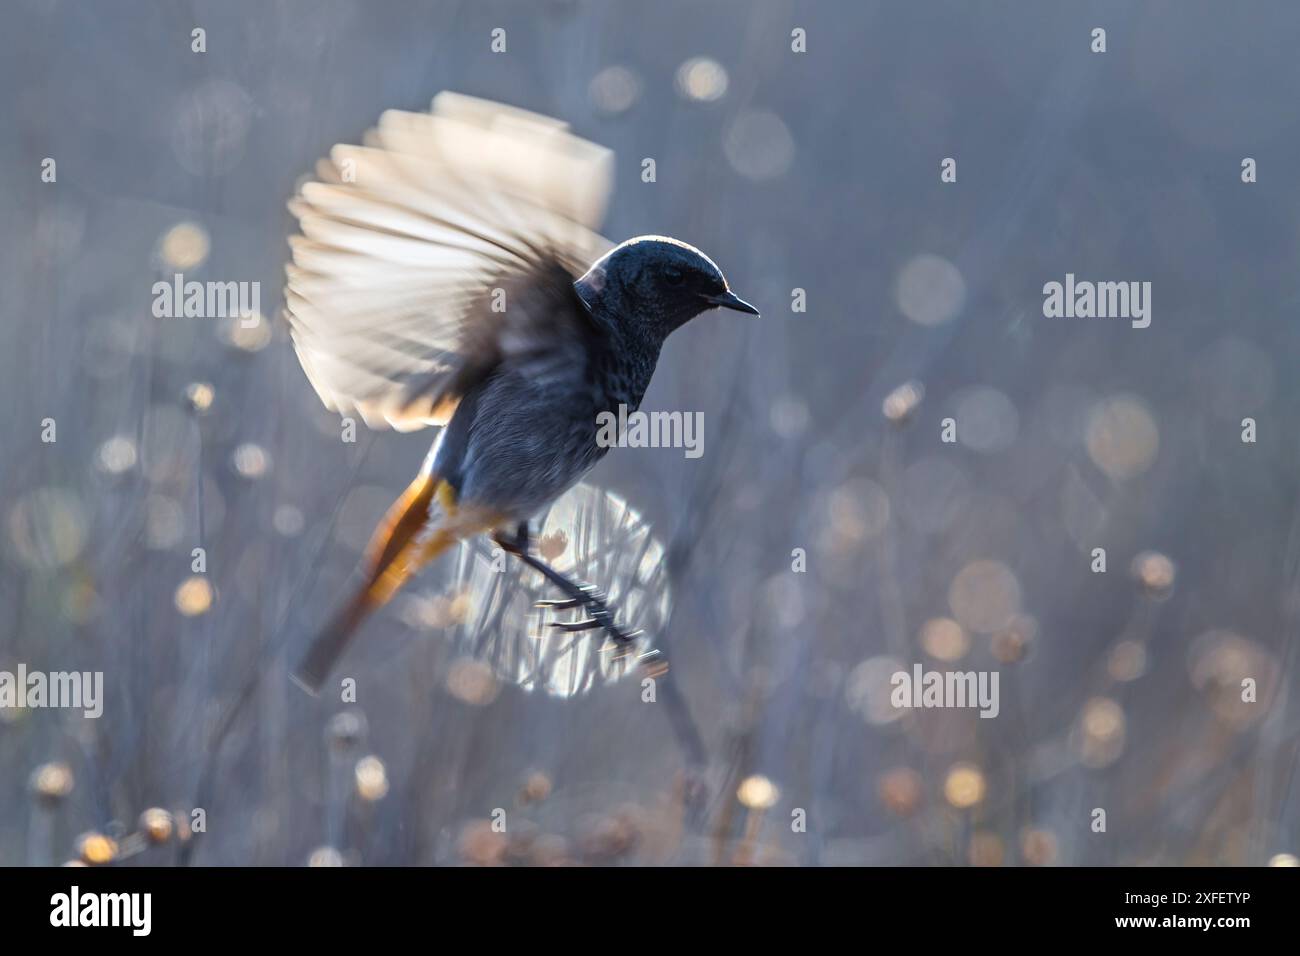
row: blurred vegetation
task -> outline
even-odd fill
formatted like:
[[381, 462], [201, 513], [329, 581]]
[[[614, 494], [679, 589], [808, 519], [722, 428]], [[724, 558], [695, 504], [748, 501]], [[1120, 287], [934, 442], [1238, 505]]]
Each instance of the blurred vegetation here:
[[[196, 863], [1260, 864], [1299, 852], [1295, 686], [1300, 555], [1294, 431], [1300, 392], [1285, 371], [1297, 351], [1296, 208], [1289, 164], [1300, 148], [1294, 101], [1300, 64], [1280, 37], [1300, 24], [1294, 4], [1146, 4], [686, 2], [123, 2], [16, 0], [0, 38], [6, 136], [0, 139], [0, 376], [7, 402], [0, 418], [0, 668], [103, 670], [107, 702], [99, 721], [61, 710], [0, 712], [0, 863], [173, 861], [184, 844]], [[505, 678], [485, 649], [528, 640], [522, 620], [481, 616], [471, 553], [446, 558], [368, 628], [342, 669], [357, 682], [357, 703], [310, 699], [287, 681], [286, 661], [339, 597], [377, 518], [419, 467], [430, 435], [363, 434], [349, 444], [309, 387], [275, 318], [293, 185], [335, 141], [356, 141], [384, 108], [422, 109], [441, 88], [485, 96], [560, 117], [619, 155], [609, 237], [669, 233], [706, 250], [764, 317], [706, 316], [670, 340], [644, 408], [704, 411], [705, 456], [632, 448], [610, 454], [591, 479], [646, 521], [661, 560], [612, 572], [611, 590], [651, 582], [636, 612], [670, 662], [655, 704], [643, 702], [640, 675], [597, 681], [575, 697]], [[891, 709], [889, 674], [916, 664], [1001, 672], [1001, 713]], [[1043, 318], [1041, 287], [1065, 277], [1153, 282], [1153, 324]], [[180, 271], [193, 278], [261, 282], [263, 322], [153, 318], [151, 284]], [[630, 546], [613, 533], [577, 558], [618, 562]], [[182, 845], [199, 799], [207, 831]], [[1109, 30], [1108, 53], [1088, 52], [1095, 25]], [[1242, 157], [1258, 159], [1259, 182], [1241, 183]], [[942, 158], [958, 159], [957, 183], [939, 182]], [[507, 29], [507, 53], [488, 52], [495, 27]], [[939, 441], [945, 417], [958, 421], [957, 444]], [[1258, 702], [1240, 701], [1242, 678], [1258, 681]], [[791, 52], [792, 28], [807, 30], [807, 53]], [[1258, 421], [1258, 442], [1240, 441], [1244, 417]], [[1095, 807], [1107, 810], [1107, 833], [1090, 832]], [[657, 181], [641, 182], [642, 158], [656, 159]], [[57, 182], [40, 181], [44, 158], [57, 160]], [[193, 28], [206, 29], [206, 53], [191, 52]], [[237, 714], [214, 752], [222, 714]]]

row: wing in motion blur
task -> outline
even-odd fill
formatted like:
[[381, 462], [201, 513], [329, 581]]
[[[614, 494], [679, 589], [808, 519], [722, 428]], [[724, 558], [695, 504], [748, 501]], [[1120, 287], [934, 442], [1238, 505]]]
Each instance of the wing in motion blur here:
[[[290, 204], [302, 233], [291, 237], [292, 261], [287, 267], [286, 312], [299, 361], [325, 407], [343, 414], [357, 413], [371, 427], [408, 430], [445, 422], [464, 390], [507, 351], [547, 353], [536, 346], [542, 326], [568, 310], [554, 308], [556, 295], [572, 294], [567, 286], [610, 246], [598, 233], [610, 189], [612, 153], [571, 134], [564, 123], [535, 114], [454, 93], [441, 93], [427, 115], [388, 110], [360, 146], [336, 145]], [[505, 295], [509, 320], [491, 306], [493, 295]]]

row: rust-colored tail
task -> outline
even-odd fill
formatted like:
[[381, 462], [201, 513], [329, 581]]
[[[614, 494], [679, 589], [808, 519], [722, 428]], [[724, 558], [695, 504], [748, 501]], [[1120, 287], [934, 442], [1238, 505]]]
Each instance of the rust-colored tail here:
[[[466, 536], [488, 529], [500, 521], [500, 516], [476, 509], [458, 509], [453, 488], [435, 475], [421, 473], [390, 508], [372, 536], [366, 555], [366, 579], [361, 588], [335, 615], [313, 642], [292, 675], [297, 683], [312, 694], [316, 694], [368, 614], [386, 604], [421, 567]], [[431, 507], [436, 498], [444, 515], [438, 527], [430, 531]]]
[[291, 676], [295, 682], [313, 695], [318, 694], [327, 676], [352, 639], [364, 618], [378, 605], [370, 600], [368, 589], [362, 589], [342, 608], [338, 611], [325, 628], [314, 640]]
[[367, 615], [387, 602], [423, 562], [417, 537], [430, 520], [430, 506], [441, 483], [435, 476], [420, 474], [390, 508], [372, 536], [366, 552], [366, 580], [356, 594], [336, 613], [322, 632], [316, 637], [293, 674], [294, 680], [314, 695], [318, 693], [325, 679]]

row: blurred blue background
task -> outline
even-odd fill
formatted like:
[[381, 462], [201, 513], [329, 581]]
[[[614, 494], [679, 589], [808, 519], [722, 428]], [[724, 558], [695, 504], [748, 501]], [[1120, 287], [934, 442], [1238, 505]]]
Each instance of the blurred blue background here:
[[[0, 415], [0, 668], [103, 670], [107, 702], [99, 721], [61, 710], [0, 710], [0, 863], [61, 862], [103, 833], [124, 861], [227, 863], [1267, 864], [1298, 854], [1296, 659], [1300, 555], [1294, 435], [1300, 392], [1285, 376], [1297, 350], [1298, 7], [1292, 3], [585, 2], [70, 2], [14, 0], [0, 36], [0, 373], [6, 404]], [[667, 714], [629, 677], [570, 700], [520, 688], [472, 666], [437, 603], [460, 572], [448, 558], [370, 627], [345, 666], [359, 684], [356, 706], [305, 697], [287, 682], [283, 647], [297, 648], [345, 586], [373, 524], [419, 466], [431, 436], [383, 434], [346, 444], [299, 369], [277, 313], [293, 188], [334, 142], [356, 142], [385, 108], [420, 110], [446, 88], [557, 116], [618, 155], [607, 237], [668, 233], [708, 251], [763, 318], [708, 315], [671, 338], [643, 408], [703, 411], [706, 455], [628, 448], [608, 456], [591, 478], [644, 516], [664, 549], [673, 613], [659, 638], [706, 751], [697, 768]], [[1001, 714], [890, 709], [888, 674], [914, 664], [1000, 672]], [[171, 274], [262, 283], [262, 323], [153, 318], [151, 286]], [[1152, 323], [1043, 317], [1042, 285], [1065, 278], [1152, 282]], [[156, 806], [190, 822], [198, 800], [207, 830], [185, 842], [142, 843], [139, 814]], [[214, 755], [215, 731], [253, 674], [259, 679]], [[1258, 161], [1258, 183], [1241, 182], [1242, 158]], [[957, 159], [957, 183], [939, 181], [943, 158]], [[190, 553], [202, 546], [208, 571], [195, 581]], [[1106, 28], [1107, 52], [1091, 53], [1093, 27]], [[939, 441], [946, 417], [957, 420], [957, 444]], [[1257, 680], [1257, 702], [1240, 700], [1241, 679]], [[792, 29], [806, 29], [807, 53], [791, 52]], [[1107, 833], [1092, 833], [1093, 808], [1107, 810]], [[1256, 419], [1258, 441], [1241, 442], [1243, 418]], [[496, 27], [506, 29], [507, 52], [488, 50]], [[642, 158], [656, 159], [656, 183], [642, 182]], [[191, 52], [193, 28], [206, 30], [206, 53]]]

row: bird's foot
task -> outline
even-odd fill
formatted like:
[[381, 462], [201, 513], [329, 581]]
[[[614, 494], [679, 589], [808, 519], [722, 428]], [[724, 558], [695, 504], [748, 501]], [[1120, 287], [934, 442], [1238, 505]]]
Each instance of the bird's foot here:
[[[627, 655], [641, 634], [640, 630], [628, 631], [618, 624], [615, 612], [603, 591], [593, 585], [573, 580], [531, 553], [528, 526], [522, 522], [512, 537], [502, 533], [495, 535], [496, 542], [504, 549], [517, 556], [521, 561], [541, 574], [565, 595], [565, 599], [536, 602], [538, 607], [554, 611], [583, 609], [586, 616], [576, 621], [552, 622], [550, 627], [567, 632], [577, 632], [602, 628], [612, 641], [603, 649], [616, 649]], [[662, 662], [662, 654], [653, 650], [639, 657], [639, 663], [652, 667]]]
[[610, 606], [606, 595], [594, 585], [578, 582], [568, 582], [573, 587], [562, 589], [572, 595], [564, 600], [538, 602], [537, 606], [553, 610], [583, 609], [587, 616], [580, 620], [569, 622], [551, 622], [551, 627], [569, 632], [602, 628], [617, 644], [626, 645], [632, 643], [640, 635], [640, 631], [627, 632], [616, 622], [614, 610]]

